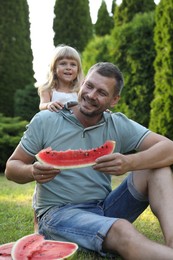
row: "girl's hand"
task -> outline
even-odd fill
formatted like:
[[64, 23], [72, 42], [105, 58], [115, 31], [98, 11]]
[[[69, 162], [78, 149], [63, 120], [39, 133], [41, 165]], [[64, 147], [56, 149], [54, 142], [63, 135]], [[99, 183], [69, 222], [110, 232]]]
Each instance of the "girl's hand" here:
[[52, 112], [55, 111], [53, 112], [58, 112], [58, 110], [62, 109], [64, 105], [63, 104], [63, 103], [56, 101], [52, 101], [54, 102], [49, 102], [47, 105], [47, 109]]

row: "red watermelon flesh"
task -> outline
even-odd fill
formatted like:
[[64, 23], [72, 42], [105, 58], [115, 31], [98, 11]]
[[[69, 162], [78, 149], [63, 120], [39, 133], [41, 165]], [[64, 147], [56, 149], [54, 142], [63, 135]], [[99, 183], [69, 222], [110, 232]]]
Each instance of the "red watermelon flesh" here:
[[18, 240], [13, 247], [12, 252], [12, 259], [15, 260], [53, 260], [68, 259], [72, 259], [74, 255], [78, 248], [78, 245], [74, 243], [66, 242], [55, 241], [49, 240], [45, 240], [43, 236], [38, 234], [33, 234], [24, 237]]
[[75, 150], [57, 151], [53, 150], [49, 147], [40, 151], [36, 156], [37, 160], [42, 163], [46, 164], [51, 165], [58, 169], [63, 169], [78, 168], [90, 166], [95, 164], [95, 160], [100, 157], [104, 155], [112, 154], [115, 148], [115, 141], [107, 140], [104, 144], [99, 147], [88, 150], [81, 150], [83, 149]]
[[73, 245], [75, 244], [62, 242], [50, 241], [46, 241], [42, 243], [39, 248], [36, 249], [36, 251], [30, 253], [32, 254], [28, 256], [29, 258], [34, 260], [39, 259], [45, 260], [52, 259], [66, 259], [72, 257], [74, 252], [74, 248], [76, 251], [76, 246]]
[[28, 260], [27, 256], [25, 259], [24, 255], [25, 256], [26, 256], [32, 251], [41, 243], [44, 241], [44, 237], [42, 235], [36, 234], [32, 234], [23, 237], [18, 240], [13, 247], [12, 250], [11, 255], [12, 253], [12, 259], [14, 260], [23, 259], [21, 260], [27, 259]]
[[11, 253], [12, 248], [15, 243], [16, 242], [12, 242], [8, 243], [5, 244], [1, 245], [0, 246], [0, 260], [12, 260]]

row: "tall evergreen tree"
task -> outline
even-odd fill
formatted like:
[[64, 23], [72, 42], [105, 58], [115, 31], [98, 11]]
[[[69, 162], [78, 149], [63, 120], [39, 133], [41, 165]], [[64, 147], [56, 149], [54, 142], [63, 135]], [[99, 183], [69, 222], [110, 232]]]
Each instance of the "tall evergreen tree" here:
[[161, 0], [156, 9], [156, 24], [154, 36], [154, 39], [156, 51], [156, 58], [154, 63], [155, 71], [155, 88], [154, 97], [153, 101], [151, 105], [152, 108], [151, 113], [150, 127], [151, 129], [160, 133], [172, 139], [173, 139], [173, 0]]
[[[111, 55], [109, 51], [111, 48], [111, 46], [110, 35], [106, 35], [103, 37], [99, 36], [95, 36], [88, 44], [82, 54], [83, 68], [85, 74], [87, 74], [88, 71], [92, 65], [98, 62], [109, 61], [110, 61], [111, 57], [109, 56]], [[92, 56], [91, 54], [92, 52]]]
[[155, 5], [154, 0], [145, 0], [141, 1], [137, 0], [123, 0], [121, 4], [118, 6], [116, 8], [114, 15], [115, 21], [115, 25], [118, 26], [131, 21], [134, 17], [136, 13], [141, 13], [153, 11], [155, 9]]
[[55, 6], [54, 9], [55, 16], [53, 25], [54, 33], [55, 31], [54, 42], [55, 46], [59, 44], [67, 44], [77, 49], [78, 51], [82, 52], [90, 39], [93, 35], [93, 26], [91, 20], [89, 6], [89, 1], [87, 0], [72, 0], [74, 1], [69, 0], [63, 1], [65, 0], [56, 0]]
[[32, 62], [33, 58], [31, 48], [30, 32], [29, 23], [29, 10], [28, 5], [26, 0], [1, 0], [0, 17], [0, 79], [0, 95], [1, 99], [0, 106], [0, 112], [7, 116], [13, 116], [14, 106], [14, 96], [17, 89], [22, 89], [28, 84], [34, 81], [33, 76]]
[[154, 12], [149, 12], [151, 13], [137, 14], [132, 21], [121, 26], [115, 27], [112, 33], [112, 38], [113, 44], [110, 45], [115, 47], [110, 51], [112, 59], [111, 61], [119, 66], [123, 73], [125, 81], [125, 86], [123, 90], [121, 99], [119, 103], [115, 106], [115, 111], [120, 110], [128, 116], [140, 123], [148, 127], [149, 121], [150, 107], [150, 103], [153, 99], [154, 83], [154, 68], [153, 64], [155, 56], [155, 52], [153, 39], [154, 21]]
[[100, 7], [98, 11], [98, 16], [95, 26], [94, 25], [95, 30], [95, 34], [99, 36], [103, 36], [107, 34], [110, 34], [110, 32], [114, 25], [114, 21], [112, 16], [109, 15], [106, 4], [104, 0], [102, 0], [101, 6]]
[[117, 6], [116, 0], [112, 0], [112, 4], [111, 11], [113, 17]]

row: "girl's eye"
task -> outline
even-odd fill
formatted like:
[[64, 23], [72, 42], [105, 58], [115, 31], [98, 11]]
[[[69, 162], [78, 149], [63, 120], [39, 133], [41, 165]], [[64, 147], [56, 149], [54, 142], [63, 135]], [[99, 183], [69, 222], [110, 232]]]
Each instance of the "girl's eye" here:
[[66, 63], [65, 62], [61, 62], [61, 63], [58, 64], [62, 66], [66, 65]]

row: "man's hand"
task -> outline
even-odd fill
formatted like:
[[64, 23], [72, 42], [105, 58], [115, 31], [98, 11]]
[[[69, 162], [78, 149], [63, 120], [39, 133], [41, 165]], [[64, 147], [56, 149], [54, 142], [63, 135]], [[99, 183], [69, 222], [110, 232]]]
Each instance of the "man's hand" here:
[[127, 155], [125, 155], [118, 153], [113, 153], [115, 154], [107, 155], [103, 156], [97, 159], [96, 160], [96, 165], [93, 166], [93, 169], [99, 171], [110, 174], [118, 176], [119, 175], [121, 175], [127, 173], [130, 169], [129, 167], [130, 163], [128, 159], [129, 158], [131, 158]]
[[34, 180], [41, 184], [44, 183], [48, 182], [55, 178], [56, 175], [60, 173], [60, 170], [56, 169], [53, 167], [48, 165], [44, 165], [38, 162], [35, 162], [33, 165], [32, 169], [32, 173]]

